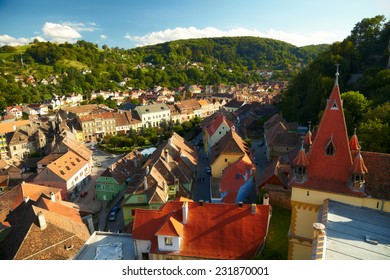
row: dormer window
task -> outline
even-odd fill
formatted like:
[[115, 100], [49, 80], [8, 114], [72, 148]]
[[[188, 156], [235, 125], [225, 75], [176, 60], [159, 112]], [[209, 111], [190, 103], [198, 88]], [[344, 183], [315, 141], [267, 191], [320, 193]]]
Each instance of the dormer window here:
[[331, 110], [338, 110], [338, 106], [336, 101], [335, 99], [331, 107]]
[[333, 143], [332, 138], [326, 146], [325, 150], [325, 154], [328, 156], [333, 156], [335, 153], [335, 147]]
[[164, 237], [164, 241], [165, 245], [172, 246], [173, 244], [172, 237]]

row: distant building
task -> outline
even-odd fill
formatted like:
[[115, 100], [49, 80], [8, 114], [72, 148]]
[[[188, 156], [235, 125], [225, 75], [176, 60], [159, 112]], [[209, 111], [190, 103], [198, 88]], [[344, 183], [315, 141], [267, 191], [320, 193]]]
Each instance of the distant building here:
[[170, 108], [164, 103], [156, 103], [156, 104], [141, 106], [137, 106], [135, 109], [139, 116], [143, 126], [146, 127], [158, 127], [162, 121], [170, 122]]

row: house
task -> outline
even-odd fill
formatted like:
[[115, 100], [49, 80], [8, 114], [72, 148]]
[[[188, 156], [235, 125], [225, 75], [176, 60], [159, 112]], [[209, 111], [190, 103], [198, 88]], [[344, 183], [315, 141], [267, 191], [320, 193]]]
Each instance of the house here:
[[233, 112], [237, 111], [240, 107], [244, 105], [245, 103], [244, 101], [240, 101], [237, 99], [232, 99], [226, 103], [223, 107], [229, 112]]
[[8, 106], [6, 109], [6, 110], [5, 114], [11, 116], [12, 116], [16, 119], [18, 119], [22, 117], [23, 110], [21, 106]]
[[60, 189], [29, 183], [23, 182], [19, 184], [10, 190], [1, 195], [0, 196], [0, 222], [4, 221], [9, 213], [14, 210], [28, 198], [30, 200], [37, 201], [42, 196], [51, 199], [53, 195], [54, 199], [58, 201], [62, 200], [61, 191]]
[[200, 99], [202, 100], [198, 100], [198, 102], [201, 108], [201, 111], [200, 116], [202, 119], [207, 117], [214, 113], [213, 106], [213, 105], [209, 100], [205, 99]]
[[111, 112], [103, 112], [101, 113], [94, 113], [78, 117], [77, 119], [82, 129], [84, 136], [84, 141], [99, 140], [103, 139], [106, 135], [111, 135], [115, 136], [117, 134], [116, 127], [116, 120], [114, 114]]
[[0, 122], [0, 154], [1, 158], [6, 158], [10, 155], [8, 153], [9, 147], [8, 149], [7, 134], [10, 133], [15, 132], [19, 126], [23, 126], [31, 124], [29, 120], [18, 120], [20, 121]]
[[170, 110], [168, 106], [164, 103], [157, 103], [155, 104], [148, 105], [142, 106], [137, 106], [135, 110], [137, 113], [142, 123], [143, 127], [158, 127], [162, 121], [170, 122]]
[[59, 111], [61, 118], [66, 119], [70, 119], [85, 116], [94, 113], [99, 113], [108, 112], [111, 110], [106, 105], [100, 104], [88, 104], [86, 105], [72, 106], [66, 107], [62, 107]]
[[267, 235], [271, 209], [269, 205], [218, 204], [198, 202], [189, 200], [170, 201], [157, 210], [137, 209], [132, 230], [132, 237], [135, 243], [137, 259], [168, 260], [178, 260], [213, 259], [226, 260], [251, 259], [258, 255], [265, 243]]
[[49, 112], [48, 106], [45, 104], [30, 104], [28, 105], [23, 107], [23, 112], [24, 112], [28, 115], [38, 115], [40, 116], [47, 115]]
[[21, 159], [27, 158], [30, 154], [35, 153], [44, 154], [47, 142], [47, 138], [46, 133], [42, 132], [43, 127], [34, 123], [28, 124], [28, 125], [16, 127], [15, 131], [7, 134], [7, 143], [10, 157], [12, 158], [17, 156]]
[[200, 117], [202, 112], [201, 108], [198, 102], [194, 99], [188, 99], [190, 100], [185, 100], [178, 102], [177, 101], [174, 105], [180, 113], [181, 115], [181, 122], [187, 121], [195, 117]]
[[124, 198], [122, 204], [125, 226], [134, 220], [135, 209], [139, 208], [154, 209], [158, 209], [170, 199], [174, 199], [179, 196], [190, 197], [192, 193], [197, 163], [197, 151], [192, 145], [177, 134], [173, 133], [172, 137], [158, 147], [144, 164], [142, 171], [133, 175], [128, 183], [128, 187], [125, 191]]
[[115, 198], [115, 196], [126, 188], [128, 182], [134, 174], [136, 174], [141, 169], [144, 162], [144, 158], [141, 154], [136, 151], [133, 151], [117, 161], [108, 167], [100, 176], [96, 181], [96, 196], [97, 200], [104, 201], [110, 201]]
[[255, 192], [255, 187], [254, 183], [255, 178], [256, 166], [251, 162], [246, 162], [241, 156], [241, 158], [224, 169], [220, 182], [219, 191], [221, 195], [220, 200], [224, 203], [247, 203], [251, 202], [254, 196]]
[[54, 203], [58, 203], [59, 207], [53, 207], [49, 210], [44, 208], [44, 203], [50, 203], [50, 200], [41, 197], [35, 202], [27, 198], [18, 207], [8, 214], [5, 221], [6, 229], [2, 232], [3, 236], [0, 242], [0, 258], [4, 260], [63, 260], [70, 259], [75, 255], [90, 236], [87, 225], [83, 223], [78, 211], [70, 207], [64, 209], [59, 202], [52, 201]]
[[218, 112], [206, 119], [202, 123], [202, 132], [204, 147], [206, 153], [210, 154], [212, 147], [225, 135], [229, 132], [232, 127], [235, 127], [233, 123], [221, 112]]
[[246, 162], [250, 163], [254, 162], [252, 153], [249, 147], [235, 131], [236, 130], [232, 129], [226, 133], [212, 149], [210, 159], [211, 173], [213, 178], [221, 178], [223, 174], [225, 168], [232, 164], [241, 158]]
[[59, 188], [61, 189], [61, 194], [64, 199], [71, 199], [83, 188], [84, 184], [88, 181], [91, 171], [90, 167], [89, 162], [82, 157], [72, 151], [68, 151], [46, 166], [33, 180], [34, 183], [43, 185], [48, 186]]
[[[319, 240], [314, 235], [331, 233], [336, 226], [333, 221], [327, 222], [322, 221], [326, 218], [326, 201], [334, 201], [356, 207], [362, 207], [377, 211], [383, 211], [386, 216], [390, 211], [390, 158], [390, 154], [373, 153], [361, 151], [358, 143], [356, 133], [349, 141], [347, 132], [338, 82], [338, 73], [336, 73], [336, 81], [310, 147], [306, 151], [305, 146], [301, 148], [292, 165], [292, 175], [289, 183], [292, 189], [291, 198], [292, 215], [289, 236], [289, 259], [312, 259], [313, 248], [320, 249], [316, 244]], [[356, 230], [364, 233], [366, 228], [364, 223], [355, 223]], [[334, 246], [339, 240], [335, 239], [328, 246]], [[341, 208], [336, 210], [347, 211], [350, 207]], [[356, 245], [360, 244], [365, 235], [360, 235], [361, 239]], [[349, 224], [344, 221], [347, 230], [353, 219]], [[347, 242], [357, 237], [351, 236]], [[348, 215], [345, 211], [341, 215]]]

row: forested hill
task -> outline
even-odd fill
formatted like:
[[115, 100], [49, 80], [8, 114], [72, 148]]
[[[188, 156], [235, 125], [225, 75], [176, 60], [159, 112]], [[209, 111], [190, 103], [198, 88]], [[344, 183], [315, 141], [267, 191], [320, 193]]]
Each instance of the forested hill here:
[[316, 59], [307, 67], [300, 72], [295, 78], [290, 81], [289, 87], [283, 98], [281, 107], [284, 115], [288, 120], [303, 123], [311, 121], [314, 125], [318, 124], [321, 112], [325, 108], [326, 100], [329, 96], [335, 81], [336, 64], [340, 65], [340, 71], [339, 84], [344, 102], [343, 104], [349, 135], [353, 134], [354, 128], [357, 128], [359, 138], [362, 142], [363, 149], [367, 150], [390, 153], [390, 52], [390, 21], [386, 21], [383, 15], [372, 18], [367, 18], [356, 24], [350, 35], [341, 42], [333, 43], [328, 50], [318, 55]]
[[74, 44], [65, 43], [61, 44], [36, 41], [29, 45], [18, 47], [4, 46], [0, 48], [0, 110], [9, 105], [24, 103], [37, 103], [50, 98], [52, 93], [65, 94], [72, 92], [80, 92], [87, 97], [94, 90], [123, 90], [129, 87], [146, 89], [158, 85], [172, 88], [188, 84], [207, 85], [221, 83], [229, 84], [240, 83], [253, 83], [262, 79], [258, 72], [262, 70], [273, 70], [273, 79], [289, 79], [316, 57], [318, 53], [326, 49], [328, 45], [309, 46], [300, 48], [281, 41], [251, 37], [231, 37], [227, 38], [214, 38], [182, 40], [128, 50], [116, 48], [108, 48], [105, 44], [100, 48], [95, 44], [81, 40]]

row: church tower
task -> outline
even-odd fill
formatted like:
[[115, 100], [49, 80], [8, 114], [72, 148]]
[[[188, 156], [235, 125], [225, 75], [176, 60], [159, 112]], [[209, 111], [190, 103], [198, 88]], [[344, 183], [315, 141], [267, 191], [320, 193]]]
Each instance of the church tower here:
[[365, 190], [365, 178], [368, 171], [364, 162], [356, 134], [349, 141], [343, 110], [338, 80], [339, 73], [337, 68], [336, 79], [325, 109], [313, 139], [309, 128], [300, 150], [293, 162], [293, 175], [290, 181], [292, 191], [291, 198], [292, 214], [289, 238], [289, 259], [311, 259], [313, 240], [313, 223], [317, 222], [319, 213], [325, 200], [330, 199], [354, 205], [363, 205], [362, 199], [367, 197]]

